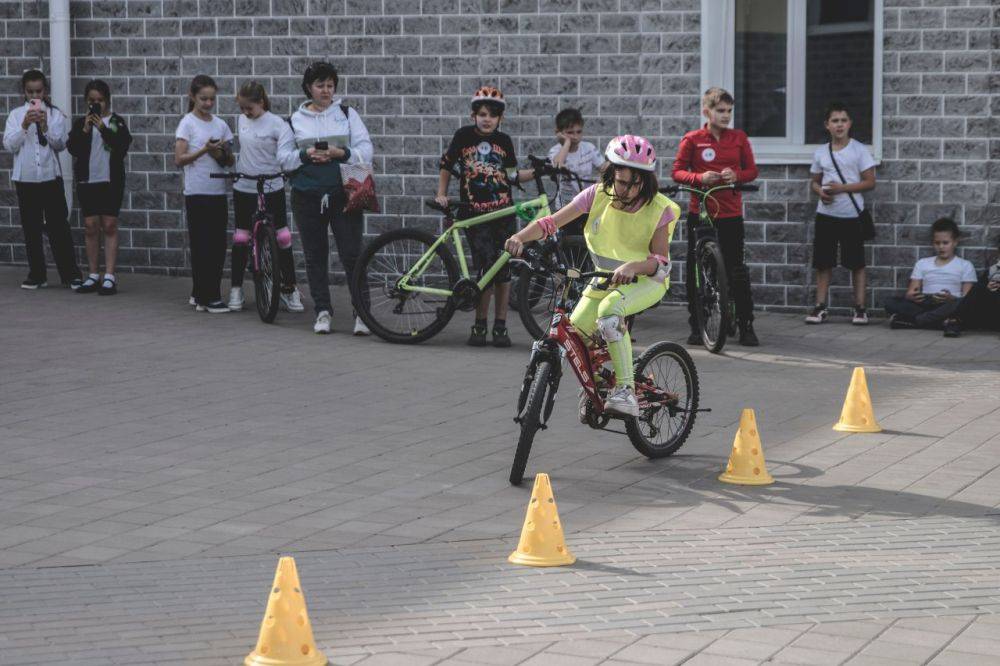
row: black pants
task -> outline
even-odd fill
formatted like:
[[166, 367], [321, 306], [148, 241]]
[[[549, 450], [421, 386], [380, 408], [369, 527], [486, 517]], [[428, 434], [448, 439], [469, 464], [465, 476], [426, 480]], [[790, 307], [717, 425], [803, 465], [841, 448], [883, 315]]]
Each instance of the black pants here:
[[193, 195], [185, 197], [186, 217], [191, 257], [193, 288], [192, 294], [197, 304], [206, 305], [221, 300], [220, 287], [227, 247], [228, 207], [226, 195]]
[[82, 277], [76, 262], [74, 244], [68, 222], [68, 214], [62, 178], [38, 183], [15, 182], [20, 216], [29, 268], [29, 280], [47, 281], [47, 265], [42, 242], [43, 232], [48, 235], [49, 245], [61, 280], [64, 284]]
[[964, 328], [975, 328], [991, 330], [1000, 330], [1000, 291], [990, 291], [985, 281], [980, 281], [960, 300], [953, 316], [958, 319]]
[[[728, 280], [729, 294], [735, 305], [737, 322], [742, 325], [753, 321], [753, 303], [748, 270], [744, 258], [744, 226], [742, 217], [716, 219], [715, 223], [718, 245], [721, 251]], [[686, 273], [686, 285], [689, 315], [689, 324], [693, 332], [698, 332], [695, 297], [697, 289], [695, 281], [695, 252], [697, 240], [712, 232], [710, 228], [696, 228], [699, 215], [688, 213], [686, 226], [687, 248]]]
[[[252, 232], [253, 217], [257, 210], [257, 194], [233, 190], [233, 196], [235, 223], [236, 228]], [[275, 230], [281, 229], [288, 226], [287, 219], [286, 199], [284, 190], [265, 194], [265, 207], [272, 217]], [[231, 283], [234, 288], [242, 286], [249, 253], [247, 244], [234, 244], [231, 253]], [[296, 284], [293, 255], [291, 247], [278, 249], [282, 286], [291, 288]]]
[[891, 315], [895, 315], [899, 319], [915, 324], [919, 328], [940, 329], [945, 319], [951, 317], [959, 307], [963, 299], [955, 299], [941, 303], [927, 298], [923, 303], [917, 303], [904, 297], [890, 297], [885, 304], [885, 311]]
[[332, 312], [329, 288], [329, 244], [328, 229], [332, 230], [340, 260], [344, 268], [349, 289], [354, 268], [361, 248], [363, 233], [363, 213], [359, 212], [347, 214], [342, 213], [345, 201], [342, 195], [330, 195], [324, 203], [324, 193], [293, 190], [291, 196], [292, 208], [302, 243], [310, 294], [316, 313], [324, 310]]

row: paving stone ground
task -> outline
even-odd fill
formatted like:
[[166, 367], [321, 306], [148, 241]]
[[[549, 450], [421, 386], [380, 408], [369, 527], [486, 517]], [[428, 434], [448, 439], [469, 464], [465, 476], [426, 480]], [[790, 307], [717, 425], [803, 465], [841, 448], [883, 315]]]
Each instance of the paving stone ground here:
[[[506, 482], [516, 431], [510, 416], [529, 346], [524, 331], [512, 321], [515, 348], [475, 350], [462, 345], [468, 323], [463, 312], [441, 336], [415, 348], [348, 336], [349, 309], [339, 288], [334, 336], [314, 336], [309, 315], [280, 314], [276, 326], [262, 325], [253, 312], [212, 316], [187, 307], [188, 280], [128, 275], [116, 297], [81, 296], [59, 288], [33, 293], [18, 289], [20, 270], [0, 271], [0, 566], [5, 598], [0, 608], [0, 663], [232, 664], [248, 652], [255, 640], [277, 554], [296, 555], [318, 644], [335, 664], [502, 664], [999, 663], [1000, 557], [1000, 338], [979, 332], [950, 341], [931, 331], [895, 332], [878, 322], [864, 329], [841, 322], [807, 328], [796, 315], [761, 315], [757, 325], [765, 346], [752, 350], [733, 346], [721, 357], [694, 350], [705, 406], [689, 442], [669, 460], [647, 461], [620, 435], [591, 430], [575, 421], [575, 390], [564, 382], [549, 429], [539, 434], [527, 470], [549, 472], [576, 565], [551, 571], [512, 567], [504, 560], [516, 543], [531, 485], [513, 489]], [[755, 409], [774, 486], [742, 487], [718, 483], [742, 407]], [[849, 436], [832, 430], [854, 365], [864, 365], [883, 433]], [[683, 338], [686, 312], [663, 306], [643, 316], [635, 333], [639, 343]]]

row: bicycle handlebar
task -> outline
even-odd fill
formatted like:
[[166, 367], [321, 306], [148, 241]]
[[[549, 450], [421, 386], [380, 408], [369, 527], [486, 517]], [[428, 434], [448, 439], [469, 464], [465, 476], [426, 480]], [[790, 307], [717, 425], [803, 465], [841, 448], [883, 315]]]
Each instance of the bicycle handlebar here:
[[[524, 248], [524, 255], [529, 259], [511, 258], [510, 263], [522, 264], [535, 273], [544, 274], [557, 273], [564, 276], [569, 280], [577, 280], [602, 279], [609, 282], [613, 277], [615, 273], [606, 271], [589, 271], [585, 272], [559, 265], [552, 265], [542, 268], [543, 256], [536, 248]], [[634, 283], [638, 282], [638, 276], [633, 276], [629, 283]]]
[[712, 187], [703, 190], [682, 184], [675, 184], [659, 188], [659, 192], [668, 195], [673, 195], [679, 192], [688, 192], [705, 199], [711, 192], [726, 189], [743, 192], [754, 192], [760, 189], [758, 185], [747, 183], [744, 184], [732, 183]]

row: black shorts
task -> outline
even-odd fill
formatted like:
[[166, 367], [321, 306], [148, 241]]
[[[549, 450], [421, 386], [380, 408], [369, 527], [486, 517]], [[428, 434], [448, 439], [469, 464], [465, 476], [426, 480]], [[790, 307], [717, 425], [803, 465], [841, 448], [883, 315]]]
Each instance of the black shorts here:
[[[249, 231], [253, 217], [257, 209], [257, 194], [234, 190], [233, 195], [235, 227]], [[287, 226], [287, 207], [284, 189], [265, 194], [265, 208], [272, 217], [274, 228], [278, 229]]]
[[838, 245], [839, 247], [839, 265], [852, 270], [866, 268], [864, 242], [861, 235], [861, 225], [857, 218], [840, 218], [817, 213], [814, 239], [813, 268], [820, 270], [833, 269], [838, 263]]
[[[515, 216], [511, 215], [493, 221], [480, 224], [466, 229], [466, 233], [469, 244], [475, 270], [481, 277], [496, 262], [502, 252], [506, 240], [517, 231]], [[505, 264], [495, 276], [494, 281], [499, 284], [510, 282], [510, 275], [509, 264]]]
[[109, 182], [101, 183], [78, 183], [77, 188], [77, 194], [81, 211], [82, 217], [105, 216], [118, 217], [122, 204], [124, 189], [121, 184], [113, 184]]

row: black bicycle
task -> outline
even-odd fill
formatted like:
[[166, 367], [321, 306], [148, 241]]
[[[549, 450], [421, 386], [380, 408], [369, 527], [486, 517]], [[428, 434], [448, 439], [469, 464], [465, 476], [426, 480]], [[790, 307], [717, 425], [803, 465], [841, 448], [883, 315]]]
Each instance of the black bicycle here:
[[744, 192], [758, 191], [758, 185], [733, 183], [717, 186], [704, 190], [678, 184], [660, 188], [660, 192], [672, 197], [680, 192], [687, 192], [699, 197], [698, 221], [695, 228], [695, 292], [688, 294], [688, 299], [694, 303], [697, 321], [705, 349], [713, 353], [721, 352], [729, 335], [734, 335], [736, 326], [735, 305], [730, 296], [728, 278], [723, 255], [719, 247], [717, 233], [713, 218], [708, 211], [708, 202], [713, 200], [712, 193], [722, 190], [732, 190]]
[[211, 178], [233, 180], [248, 179], [257, 181], [257, 208], [251, 220], [251, 231], [249, 249], [251, 260], [250, 264], [254, 281], [256, 309], [261, 320], [266, 323], [271, 323], [275, 320], [279, 305], [281, 281], [280, 276], [279, 250], [272, 216], [266, 209], [264, 187], [267, 182], [276, 178], [285, 178], [285, 174], [252, 175], [233, 172], [231, 173], [211, 173]]

